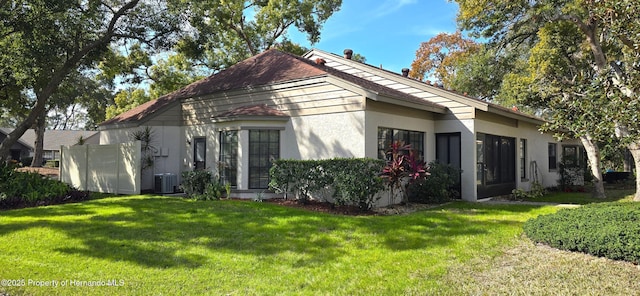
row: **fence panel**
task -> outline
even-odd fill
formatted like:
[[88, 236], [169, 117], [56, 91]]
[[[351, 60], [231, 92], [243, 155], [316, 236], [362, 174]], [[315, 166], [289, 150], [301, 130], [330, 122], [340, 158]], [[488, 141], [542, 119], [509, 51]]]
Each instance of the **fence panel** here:
[[61, 151], [60, 174], [60, 180], [73, 186], [81, 190], [87, 190], [97, 192], [124, 194], [140, 194], [141, 188], [141, 171], [140, 167], [141, 155], [141, 144], [139, 140], [135, 142], [105, 145], [62, 146]]

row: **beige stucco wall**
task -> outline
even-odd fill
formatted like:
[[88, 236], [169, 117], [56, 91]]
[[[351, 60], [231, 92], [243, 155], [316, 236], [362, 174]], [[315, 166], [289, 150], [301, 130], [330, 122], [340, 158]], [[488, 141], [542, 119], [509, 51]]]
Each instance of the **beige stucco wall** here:
[[[476, 123], [476, 132], [511, 137], [516, 138], [517, 149], [516, 150], [516, 158], [517, 187], [525, 190], [529, 190], [534, 179], [531, 173], [531, 166], [533, 161], [537, 166], [538, 181], [545, 187], [556, 186], [559, 178], [558, 171], [549, 169], [548, 160], [548, 143], [557, 143], [557, 149], [556, 154], [559, 162], [561, 157], [563, 145], [581, 145], [580, 141], [574, 139], [561, 142], [557, 141], [552, 135], [546, 133], [542, 133], [538, 130], [538, 126], [524, 122], [518, 122], [517, 126], [511, 126], [488, 121], [482, 121], [478, 120]], [[520, 139], [527, 139], [527, 145], [526, 154], [527, 176], [523, 180], [520, 175]]]
[[[475, 139], [475, 120], [471, 119], [443, 119], [435, 122], [435, 133], [460, 133], [461, 139], [460, 147], [461, 159], [461, 198], [464, 200], [473, 201], [477, 201], [476, 178], [476, 162]], [[435, 159], [434, 156], [431, 160]]]
[[[153, 133], [152, 141], [151, 145], [154, 149], [154, 165], [150, 168], [142, 172], [141, 179], [141, 186], [142, 190], [148, 190], [153, 189], [153, 178], [154, 174], [165, 173], [175, 173], [180, 179], [180, 174], [182, 170], [181, 161], [183, 158], [183, 149], [184, 135], [183, 128], [179, 126], [150, 126]], [[100, 130], [100, 145], [123, 143], [132, 142], [130, 134], [145, 127], [133, 127], [131, 128]]]
[[365, 157], [365, 111], [356, 111], [354, 112], [331, 113], [327, 114], [293, 117], [290, 119], [281, 135], [282, 144], [281, 147], [281, 157], [285, 159], [321, 159], [341, 157], [348, 158], [353, 157], [358, 158]]

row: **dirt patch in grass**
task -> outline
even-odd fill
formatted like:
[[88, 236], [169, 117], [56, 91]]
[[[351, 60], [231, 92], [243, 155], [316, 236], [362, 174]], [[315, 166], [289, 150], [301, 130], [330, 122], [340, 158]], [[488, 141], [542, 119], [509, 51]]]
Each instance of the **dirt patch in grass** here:
[[332, 204], [327, 202], [323, 202], [311, 200], [304, 203], [297, 200], [276, 198], [264, 200], [267, 202], [289, 207], [305, 209], [306, 210], [327, 213], [343, 215], [350, 215], [354, 216], [361, 215], [375, 215], [376, 213], [370, 210], [363, 210], [355, 206], [341, 206]]
[[26, 172], [34, 172], [47, 177], [57, 180], [59, 177], [59, 168], [45, 167], [24, 167], [16, 169], [17, 171]]
[[446, 277], [447, 281], [452, 283], [451, 287], [456, 287], [456, 293], [468, 295], [620, 295], [636, 295], [640, 289], [640, 268], [631, 263], [596, 257], [585, 254], [558, 250], [541, 244], [535, 244], [523, 236], [515, 246], [507, 249], [500, 255], [493, 258], [486, 256], [477, 258], [461, 266], [455, 266], [450, 269]]

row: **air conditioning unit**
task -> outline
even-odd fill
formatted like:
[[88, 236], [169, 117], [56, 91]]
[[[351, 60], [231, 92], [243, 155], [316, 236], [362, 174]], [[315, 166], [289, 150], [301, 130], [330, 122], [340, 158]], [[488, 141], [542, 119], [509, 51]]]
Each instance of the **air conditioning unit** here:
[[174, 193], [177, 185], [177, 175], [169, 173], [165, 173], [163, 174], [155, 174], [154, 183], [154, 189], [155, 193], [165, 194], [170, 193]]

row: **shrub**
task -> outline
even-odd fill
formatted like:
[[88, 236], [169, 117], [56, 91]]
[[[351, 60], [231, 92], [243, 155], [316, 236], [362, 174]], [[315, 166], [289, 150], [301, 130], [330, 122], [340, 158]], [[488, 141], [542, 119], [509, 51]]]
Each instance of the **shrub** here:
[[13, 167], [9, 166], [0, 165], [0, 208], [11, 208], [53, 204], [65, 202], [85, 200], [89, 198], [89, 193], [79, 191], [62, 182], [44, 177], [34, 172], [18, 172]]
[[286, 197], [289, 193], [293, 193], [300, 202], [305, 203], [312, 197], [327, 201], [329, 201], [329, 197], [333, 197], [333, 202], [339, 205], [354, 205], [364, 209], [369, 209], [376, 201], [376, 195], [382, 188], [382, 181], [379, 176], [385, 161], [374, 159], [355, 159], [338, 158], [326, 160], [275, 160], [270, 172], [270, 189], [284, 193]]
[[436, 162], [432, 162], [428, 164], [426, 171], [427, 172], [423, 178], [419, 178], [407, 184], [407, 194], [410, 202], [423, 203], [440, 203], [445, 202], [453, 198], [456, 194], [455, 189], [452, 187], [459, 182], [460, 170], [457, 169], [449, 165]]
[[342, 205], [357, 205], [361, 210], [370, 210], [380, 197], [376, 194], [384, 189], [383, 179], [379, 175], [382, 163], [374, 160], [360, 159], [354, 159], [343, 162], [344, 164], [331, 170], [334, 173], [333, 178], [335, 189], [334, 197], [337, 204]]
[[589, 205], [574, 209], [563, 209], [553, 214], [540, 216], [524, 223], [524, 231], [530, 239], [559, 249], [582, 252], [611, 259], [628, 261], [640, 265], [640, 203], [604, 203]]
[[513, 190], [512, 189], [511, 200], [513, 200], [534, 199], [539, 198], [545, 195], [546, 194], [546, 190], [543, 185], [538, 182], [532, 182], [531, 185], [530, 191], [526, 191], [518, 188]]
[[212, 173], [210, 171], [200, 170], [195, 170], [193, 171], [186, 171], [182, 172], [182, 182], [181, 187], [187, 197], [199, 200], [212, 200], [221, 198], [225, 189], [224, 185], [214, 180]]

